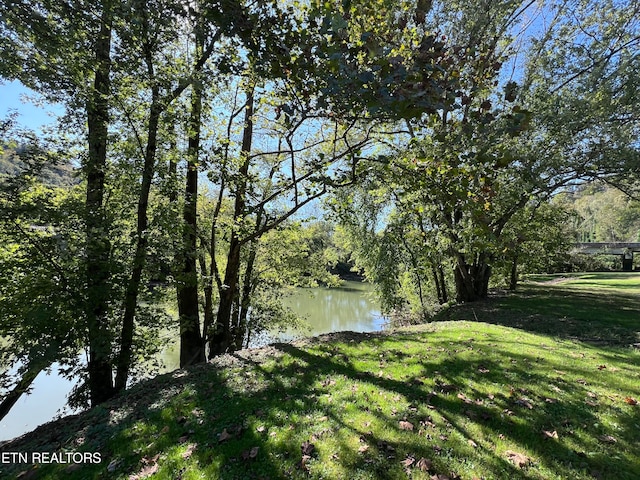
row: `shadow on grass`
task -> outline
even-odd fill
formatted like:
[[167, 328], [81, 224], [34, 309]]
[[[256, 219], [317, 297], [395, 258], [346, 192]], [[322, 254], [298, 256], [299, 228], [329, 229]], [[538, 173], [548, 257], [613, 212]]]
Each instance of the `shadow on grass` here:
[[452, 307], [440, 313], [434, 320], [462, 320], [477, 321], [517, 328], [536, 333], [586, 342], [598, 345], [627, 346], [640, 343], [640, 302], [637, 294], [626, 294], [619, 291], [611, 292], [604, 290], [587, 290], [572, 286], [556, 285], [552, 286], [524, 285], [517, 293], [500, 295], [481, 301]]
[[[637, 442], [638, 410], [631, 416], [620, 410], [615, 421], [624, 427], [617, 435], [617, 444], [610, 448], [596, 440], [607, 432], [599, 424], [594, 409], [582, 400], [589, 395], [589, 385], [555, 382], [567, 395], [550, 403], [549, 378], [538, 371], [540, 358], [499, 347], [492, 339], [451, 342], [422, 335], [398, 333], [392, 336], [349, 333], [343, 344], [319, 343], [307, 348], [284, 344], [271, 347], [276, 356], [268, 363], [245, 356], [229, 356], [226, 368], [204, 365], [168, 374], [134, 387], [122, 397], [85, 413], [54, 422], [1, 447], [2, 451], [52, 452], [65, 450], [100, 451], [104, 463], [79, 467], [41, 465], [21, 478], [142, 478], [159, 464], [158, 478], [175, 478], [267, 479], [324, 478], [319, 455], [336, 465], [342, 478], [396, 479], [406, 477], [403, 459], [426, 457], [434, 462], [429, 474], [451, 474], [469, 458], [482, 465], [482, 470], [492, 479], [540, 478], [540, 474], [517, 468], [495, 449], [499, 438], [535, 452], [534, 464], [564, 479], [576, 471], [586, 478], [588, 471], [601, 478], [640, 479], [639, 456], [612, 454], [613, 450], [632, 451]], [[561, 438], [572, 436], [571, 446], [554, 439], [539, 441], [543, 430], [557, 430]], [[349, 346], [365, 340], [370, 350], [353, 357], [347, 354]], [[510, 384], [538, 388], [543, 395], [522, 400], [528, 389], [510, 390]], [[304, 441], [317, 445], [321, 452], [309, 450], [308, 466], [301, 460]], [[2, 478], [11, 478], [27, 467], [3, 465]], [[384, 367], [401, 362], [406, 373], [384, 375]], [[470, 428], [484, 431], [486, 439], [472, 447]], [[469, 386], [476, 380], [494, 388], [490, 396]], [[416, 431], [402, 429], [399, 420], [411, 421]], [[362, 413], [370, 416], [372, 425], [355, 420]], [[365, 452], [358, 452], [357, 444], [370, 446]], [[335, 378], [344, 383], [340, 390], [335, 385]], [[326, 442], [333, 451], [321, 451]], [[458, 355], [463, 350], [473, 356]], [[552, 370], [556, 365], [541, 365]]]

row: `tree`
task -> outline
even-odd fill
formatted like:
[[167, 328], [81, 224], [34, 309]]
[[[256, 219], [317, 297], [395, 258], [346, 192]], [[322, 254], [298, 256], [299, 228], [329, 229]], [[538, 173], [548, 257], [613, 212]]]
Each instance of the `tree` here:
[[[23, 140], [30, 138], [31, 142], [18, 146], [8, 144], [6, 152], [12, 151], [13, 163], [18, 166], [18, 173], [0, 179], [0, 335], [2, 339], [0, 346], [0, 361], [4, 369], [0, 381], [3, 392], [0, 408], [0, 418], [4, 417], [24, 393], [29, 391], [30, 385], [40, 372], [58, 360], [68, 370], [78, 369], [78, 350], [84, 342], [84, 332], [76, 327], [76, 312], [84, 307], [77, 293], [82, 282], [79, 245], [76, 229], [81, 222], [82, 191], [78, 185], [63, 187], [42, 184], [41, 178], [49, 178], [46, 167], [64, 166], [65, 162], [59, 157], [53, 163], [45, 144], [25, 132], [19, 132]], [[5, 130], [6, 139], [18, 132]]]
[[[86, 188], [83, 229], [86, 243], [84, 260], [85, 282], [81, 290], [85, 303], [83, 316], [89, 349], [88, 384], [92, 405], [102, 402], [126, 386], [131, 366], [136, 314], [142, 274], [145, 267], [148, 242], [148, 205], [157, 162], [158, 134], [162, 117], [170, 106], [194, 81], [195, 74], [203, 68], [221, 36], [240, 31], [247, 37], [246, 16], [237, 14], [240, 10], [235, 1], [213, 6], [201, 12], [184, 7], [183, 2], [160, 1], [149, 4], [105, 1], [96, 5], [77, 3], [73, 5], [34, 1], [3, 4], [1, 12], [3, 37], [1, 42], [0, 73], [5, 78], [18, 79], [50, 100], [63, 102], [69, 108], [68, 120], [75, 117], [79, 135], [86, 134], [86, 159], [82, 166]], [[126, 155], [139, 155], [143, 160], [138, 176], [135, 245], [129, 275], [122, 297], [122, 311], [113, 308], [112, 300], [122, 285], [120, 276], [115, 279], [111, 242], [114, 232], [105, 208], [105, 195], [110, 189], [108, 173], [117, 142], [112, 132], [121, 119], [133, 132], [133, 140], [138, 149], [121, 150]], [[193, 14], [212, 25], [206, 43], [193, 62], [169, 62], [165, 55], [177, 53], [168, 46], [186, 20]], [[118, 353], [116, 383], [113, 383], [113, 365], [116, 349]], [[115, 325], [121, 328], [120, 337], [116, 345]], [[115, 111], [122, 114], [116, 122], [112, 116]], [[122, 130], [120, 138], [131, 137]], [[130, 17], [139, 20], [128, 25]], [[119, 323], [112, 320], [121, 313]], [[188, 49], [180, 52], [190, 56]]]
[[[455, 94], [459, 102], [437, 114], [410, 120], [406, 133], [410, 142], [390, 144], [395, 148], [375, 175], [385, 183], [386, 198], [394, 210], [385, 231], [389, 231], [394, 221], [401, 218], [401, 238], [412, 239], [412, 231], [424, 230], [424, 238], [412, 246], [446, 253], [453, 263], [457, 301], [475, 301], [487, 295], [492, 268], [500, 264], [503, 248], [509, 248], [509, 229], [532, 203], [544, 202], [561, 189], [583, 179], [628, 174], [637, 164], [637, 125], [632, 114], [636, 88], [630, 50], [638, 41], [634, 7], [620, 18], [619, 5], [608, 3], [590, 12], [593, 2], [563, 2], [543, 6], [539, 12], [552, 14], [547, 28], [526, 35], [518, 34], [519, 22], [526, 16], [536, 17], [532, 2], [461, 2], [455, 15], [448, 7], [434, 6], [432, 19], [436, 19], [452, 45], [448, 50], [459, 68], [453, 70], [458, 78]], [[506, 66], [518, 66], [517, 47], [528, 43], [526, 73], [520, 78], [504, 78]], [[421, 271], [416, 261], [412, 270]], [[591, 58], [584, 52], [597, 52]]]

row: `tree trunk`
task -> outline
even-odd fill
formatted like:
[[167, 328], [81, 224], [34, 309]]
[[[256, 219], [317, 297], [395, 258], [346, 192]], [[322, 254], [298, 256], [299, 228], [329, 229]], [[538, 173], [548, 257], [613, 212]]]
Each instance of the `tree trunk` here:
[[448, 295], [447, 286], [444, 275], [444, 269], [443, 267], [440, 263], [437, 268], [439, 277], [440, 278], [440, 282], [442, 294], [442, 298], [443, 304], [448, 302]]
[[227, 258], [227, 262], [223, 284], [219, 291], [219, 305], [216, 320], [209, 344], [209, 358], [226, 352], [230, 346], [231, 340], [231, 320], [233, 305], [238, 292], [238, 281], [241, 264], [241, 259], [240, 254], [241, 246], [236, 233], [233, 232], [229, 252]]
[[518, 258], [518, 254], [514, 253], [511, 264], [510, 279], [510, 281], [509, 290], [514, 291], [517, 289], [518, 273], [517, 275]]
[[231, 333], [231, 323], [232, 307], [238, 295], [238, 283], [241, 264], [241, 242], [238, 228], [245, 216], [246, 198], [246, 191], [248, 183], [249, 157], [252, 145], [253, 127], [253, 89], [249, 88], [247, 94], [241, 155], [243, 162], [239, 170], [235, 196], [233, 223], [226, 268], [223, 283], [219, 289], [220, 297], [218, 312], [209, 344], [209, 357], [225, 353], [231, 345], [232, 340]]
[[109, 235], [103, 202], [109, 116], [110, 74], [111, 62], [110, 53], [112, 33], [112, 14], [110, 2], [105, 2], [100, 20], [101, 24], [95, 45], [96, 66], [93, 91], [89, 96], [87, 105], [88, 141], [88, 160], [85, 168], [87, 175], [85, 210], [86, 240], [86, 303], [85, 310], [89, 348], [88, 371], [88, 383], [91, 406], [94, 406], [111, 398], [114, 393], [112, 374], [111, 347], [111, 333], [109, 327], [108, 310], [110, 274], [110, 248]]
[[438, 272], [435, 266], [436, 265], [432, 265], [432, 273], [434, 280], [438, 301], [441, 305], [445, 303], [442, 289], [439, 276], [438, 277]]
[[474, 264], [467, 264], [464, 255], [458, 254], [454, 273], [456, 288], [456, 300], [460, 303], [472, 302], [487, 297], [488, 293], [488, 285], [491, 272], [491, 267], [486, 263], [484, 254], [479, 255]]
[[45, 364], [40, 366], [34, 366], [29, 368], [11, 391], [6, 394], [0, 404], [0, 421], [5, 417], [20, 398], [28, 389], [40, 372], [46, 368]]
[[[234, 349], [239, 350], [243, 348], [245, 339], [248, 337], [248, 314], [251, 303], [251, 298], [253, 286], [253, 270], [257, 253], [256, 240], [251, 243], [248, 257], [243, 280], [243, 285], [240, 299], [238, 317], [238, 329], [235, 336], [234, 343]], [[260, 219], [255, 224], [260, 225]]]
[[[182, 267], [177, 284], [177, 293], [180, 330], [180, 368], [190, 365], [206, 361], [200, 326], [198, 303], [197, 252], [197, 207], [198, 185], [198, 161], [200, 142], [202, 99], [202, 87], [200, 82], [195, 82], [192, 86], [191, 108], [187, 160], [188, 158], [183, 216], [183, 237], [182, 248], [179, 254], [181, 257], [177, 263], [178, 268]], [[197, 48], [202, 51], [204, 39], [199, 25], [196, 35]]]
[[155, 162], [157, 146], [157, 136], [160, 116], [162, 109], [159, 103], [159, 89], [155, 85], [152, 90], [152, 100], [148, 128], [148, 138], [146, 148], [141, 187], [138, 202], [137, 212], [136, 245], [134, 255], [132, 272], [127, 285], [125, 296], [120, 345], [120, 350], [118, 358], [115, 385], [116, 392], [126, 388], [131, 366], [133, 338], [135, 327], [135, 314], [140, 287], [140, 282], [145, 265], [148, 242], [147, 234], [148, 224], [148, 206], [150, 191], [155, 169]]

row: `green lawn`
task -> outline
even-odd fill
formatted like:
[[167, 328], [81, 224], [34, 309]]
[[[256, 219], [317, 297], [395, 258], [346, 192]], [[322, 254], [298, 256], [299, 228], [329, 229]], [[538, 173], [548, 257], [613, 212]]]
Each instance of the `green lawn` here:
[[48, 465], [7, 467], [2, 478], [26, 472], [22, 478], [57, 478], [182, 479], [487, 479], [640, 479], [640, 375], [640, 350], [629, 345], [640, 341], [640, 275], [579, 275], [556, 283], [526, 283], [520, 293], [454, 308], [445, 313], [440, 321], [387, 334], [345, 334], [221, 358], [216, 365], [207, 365], [165, 375], [134, 387], [126, 396], [81, 415], [54, 423], [2, 448], [7, 451], [100, 451], [103, 463], [79, 467]]

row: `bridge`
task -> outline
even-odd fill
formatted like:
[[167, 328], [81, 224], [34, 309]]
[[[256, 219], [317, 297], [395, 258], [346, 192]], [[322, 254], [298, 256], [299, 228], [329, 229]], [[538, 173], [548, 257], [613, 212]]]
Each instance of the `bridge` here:
[[573, 251], [575, 253], [592, 254], [605, 254], [618, 255], [622, 256], [622, 266], [623, 271], [633, 271], [633, 261], [635, 252], [640, 252], [640, 242], [593, 242], [591, 243], [575, 243]]

